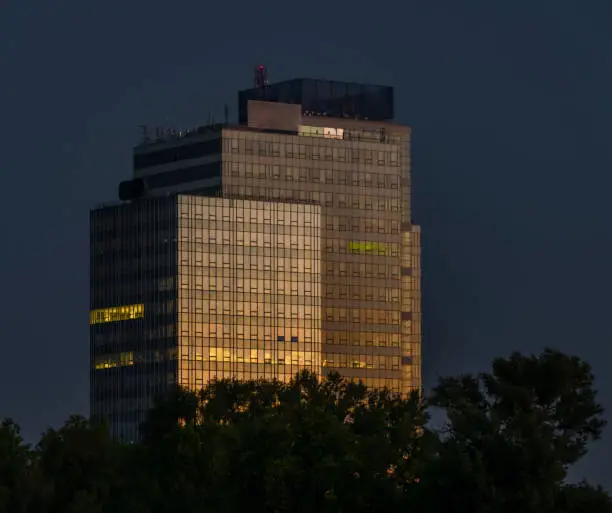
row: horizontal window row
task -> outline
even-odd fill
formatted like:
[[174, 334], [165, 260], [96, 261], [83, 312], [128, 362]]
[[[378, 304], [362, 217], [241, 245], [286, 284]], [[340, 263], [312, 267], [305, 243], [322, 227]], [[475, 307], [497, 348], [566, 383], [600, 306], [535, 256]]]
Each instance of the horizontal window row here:
[[339, 239], [334, 239], [326, 238], [323, 243], [323, 252], [328, 253], [349, 254], [364, 255], [381, 256], [398, 257], [400, 254], [400, 245], [395, 243], [387, 243], [368, 241], [350, 241]]
[[216, 262], [218, 267], [226, 267], [228, 263], [234, 262], [238, 265], [242, 262], [247, 262], [251, 263], [259, 257], [269, 257], [279, 261], [284, 260], [285, 264], [292, 265], [300, 260], [312, 262], [313, 265], [320, 260], [320, 251], [316, 248], [304, 248], [269, 246], [263, 244], [259, 245], [260, 239], [258, 237], [256, 246], [245, 245], [241, 246], [225, 243], [217, 244], [206, 241], [200, 242], [185, 240], [179, 244], [189, 244], [186, 246], [178, 246], [184, 248], [189, 255], [199, 259], [198, 255], [210, 255], [210, 259], [214, 259], [213, 255], [217, 255]]
[[284, 323], [278, 322], [272, 322], [266, 325], [260, 324], [247, 325], [240, 323], [235, 323], [231, 317], [217, 315], [217, 323], [188, 323], [180, 325], [180, 332], [181, 341], [185, 336], [192, 340], [201, 340], [201, 345], [206, 347], [217, 345], [223, 345], [227, 347], [231, 347], [236, 344], [247, 346], [257, 347], [268, 342], [280, 343], [278, 339], [279, 330], [284, 331], [285, 329], [294, 330], [292, 337], [297, 337], [298, 343], [321, 343], [321, 332], [314, 322], [312, 327], [303, 327], [297, 326], [293, 322], [289, 327], [286, 318]]
[[[237, 223], [226, 221], [209, 221], [202, 219], [181, 219], [178, 239], [183, 242], [193, 241], [200, 242], [204, 241], [212, 243], [225, 244], [235, 243], [244, 244], [245, 240], [262, 238], [266, 246], [277, 245], [283, 247], [288, 246], [297, 247], [300, 239], [304, 239], [304, 244], [313, 245], [321, 232], [318, 228], [307, 226], [288, 227], [271, 224]], [[391, 233], [400, 234], [401, 223], [399, 219], [387, 219], [374, 217], [370, 215], [363, 214], [346, 216], [326, 215], [324, 219], [323, 227], [328, 230]], [[108, 246], [119, 245], [123, 247], [136, 249], [143, 246], [141, 241], [114, 238], [107, 241]]]
[[281, 201], [294, 201], [309, 202], [326, 207], [357, 210], [387, 212], [400, 212], [400, 203], [399, 193], [387, 194], [383, 197], [372, 194], [376, 189], [368, 188], [364, 190], [364, 194], [355, 194], [327, 192], [321, 192], [317, 190], [309, 190], [306, 185], [297, 189], [285, 189], [277, 187], [265, 187], [254, 185], [229, 184], [223, 188], [228, 195], [234, 195], [242, 197], [251, 197], [270, 202]]
[[316, 206], [300, 204], [273, 204], [247, 200], [240, 200], [224, 198], [210, 198], [198, 196], [180, 196], [179, 201], [179, 213], [180, 217], [186, 216], [201, 219], [230, 221], [234, 220], [240, 222], [248, 221], [263, 224], [273, 219], [280, 224], [304, 224], [316, 221], [318, 209]]
[[[258, 302], [239, 301], [234, 298], [227, 298], [223, 300], [210, 301], [206, 299], [180, 298], [178, 311], [181, 315], [184, 321], [187, 321], [189, 316], [196, 314], [214, 314], [218, 313], [239, 315], [240, 316], [263, 316], [267, 317], [278, 314], [282, 317], [285, 315], [292, 316], [296, 315], [302, 318], [307, 318], [318, 317], [321, 309], [319, 305], [309, 304], [292, 304], [279, 301], [275, 297], [264, 296], [266, 300]], [[192, 320], [198, 319], [193, 317]]]
[[324, 319], [331, 322], [349, 322], [361, 324], [399, 325], [401, 314], [399, 310], [358, 309], [356, 308], [334, 308], [324, 308]]
[[348, 141], [374, 142], [378, 143], [385, 142], [389, 142], [389, 137], [385, 129], [367, 130], [360, 130], [331, 127], [327, 127], [304, 125], [298, 125], [298, 135], [302, 137], [316, 137], [320, 138], [341, 140]]
[[218, 246], [210, 244], [201, 244], [193, 241], [179, 243], [179, 257], [181, 264], [188, 264], [198, 267], [205, 266], [211, 268], [244, 268], [257, 264], [259, 269], [272, 266], [277, 271], [279, 265], [296, 270], [318, 268], [319, 256], [316, 252], [307, 250], [299, 251], [286, 251], [286, 248], [277, 248], [277, 250], [256, 252], [252, 251], [244, 251], [240, 248], [235, 247], [233, 251], [224, 251]]
[[[307, 366], [320, 362], [320, 351], [279, 350], [245, 349], [231, 349], [220, 347], [199, 347], [186, 357], [181, 356], [179, 369], [186, 370], [196, 362], [208, 361], [213, 362], [220, 361], [224, 362], [276, 364], [289, 364]], [[154, 354], [149, 351], [132, 351], [120, 353], [97, 356], [94, 361], [95, 370], [132, 366], [137, 364], [161, 361], [165, 357], [177, 358], [176, 351], [171, 355]]]
[[[314, 265], [319, 261], [321, 253], [318, 249], [277, 247], [263, 245], [251, 246], [247, 245], [241, 246], [226, 243], [216, 244], [205, 242], [197, 242], [192, 239], [180, 242], [181, 253], [185, 252], [185, 256], [181, 255], [182, 260], [189, 258], [190, 265], [197, 265], [204, 262], [204, 255], [209, 255], [209, 260], [214, 260], [216, 267], [231, 267], [235, 261], [237, 266], [244, 262], [248, 262], [251, 266], [256, 258], [267, 257], [282, 265], [295, 267], [296, 262], [301, 260], [310, 262]], [[400, 245], [396, 243], [366, 240], [350, 240], [337, 238], [329, 233], [322, 243], [326, 252], [335, 252], [346, 254], [396, 257], [400, 255]], [[138, 263], [130, 259], [119, 258], [123, 255], [118, 255], [115, 259], [116, 263], [124, 265]], [[337, 250], [331, 250], [327, 248], [337, 248]], [[217, 255], [215, 259], [213, 255]]]
[[400, 370], [401, 366], [401, 360], [400, 356], [372, 355], [361, 355], [338, 353], [326, 353], [322, 362], [322, 367], [337, 368], [373, 369], [380, 370]]
[[181, 217], [179, 221], [180, 232], [191, 231], [213, 233], [220, 233], [254, 232], [270, 234], [274, 234], [278, 236], [283, 236], [296, 235], [300, 236], [311, 235], [320, 233], [319, 224], [315, 226], [303, 223], [297, 224], [284, 224], [273, 222], [253, 222], [248, 220], [244, 221], [228, 221], [201, 219], [197, 219], [193, 217]]
[[116, 306], [105, 308], [92, 310], [90, 313], [90, 325], [99, 324], [120, 321], [136, 319], [144, 317], [144, 304], [134, 304], [132, 305]]
[[[288, 265], [286, 261], [281, 269], [266, 265], [255, 266], [252, 262], [245, 265], [236, 265], [229, 267], [214, 266], [208, 267], [205, 263], [188, 265], [182, 263], [179, 268], [178, 282], [185, 286], [192, 284], [198, 288], [208, 289], [211, 282], [215, 283], [214, 290], [223, 286], [238, 286], [250, 288], [249, 281], [260, 281], [273, 282], [271, 286], [281, 286], [286, 283], [306, 283], [311, 284], [320, 283], [319, 265], [309, 266], [303, 263], [297, 266]], [[219, 283], [220, 279], [224, 279], [223, 283]]]
[[224, 163], [224, 165], [230, 176], [271, 180], [305, 182], [330, 185], [344, 185], [349, 186], [388, 189], [398, 189], [400, 185], [400, 179], [399, 172], [390, 173], [378, 172], [366, 172], [353, 170], [349, 171], [301, 166], [286, 166], [275, 164], [266, 164], [238, 161]]
[[[324, 332], [323, 340], [325, 344], [333, 345], [379, 347], [400, 347], [400, 334], [396, 333], [366, 332], [359, 332], [359, 326], [355, 326], [356, 331], [341, 330]], [[252, 325], [246, 325], [241, 331], [240, 344], [252, 343], [258, 345], [263, 344], [256, 335], [250, 336], [251, 331], [258, 334], [260, 330], [270, 331], [265, 343], [276, 345], [280, 342], [293, 343], [300, 340], [299, 334], [291, 334], [291, 329], [301, 330], [308, 327], [310, 321], [303, 319], [290, 320], [285, 317], [276, 319], [276, 326]], [[176, 339], [172, 338], [177, 332], [175, 323], [145, 330], [142, 334], [137, 335], [120, 332], [98, 333], [92, 335], [95, 349], [100, 346], [108, 347], [120, 345], [131, 345], [136, 338], [149, 342], [161, 337], [160, 334], [169, 337], [167, 341], [174, 344]], [[209, 329], [201, 324], [194, 325], [190, 322], [194, 334], [191, 336], [185, 335], [181, 337], [182, 344], [197, 345], [209, 344]], [[406, 339], [405, 349], [413, 343], [414, 337], [409, 330], [408, 335], [401, 335], [402, 339]], [[208, 320], [223, 322], [222, 314]], [[287, 335], [273, 335], [284, 329], [290, 330]], [[237, 341], [227, 337], [228, 346]], [[148, 361], [160, 361], [157, 357]]]
[[184, 301], [198, 301], [202, 300], [211, 301], [218, 301], [222, 296], [229, 300], [237, 302], [263, 303], [270, 303], [278, 305], [278, 308], [282, 308], [282, 304], [287, 306], [296, 305], [316, 306], [321, 304], [321, 300], [319, 295], [318, 288], [316, 293], [309, 297], [297, 295], [280, 295], [259, 293], [239, 292], [233, 291], [228, 289], [224, 290], [211, 291], [191, 289], [185, 289], [180, 291], [180, 298]]
[[[297, 336], [297, 341], [311, 341], [306, 339], [312, 337], [315, 331], [318, 339], [321, 323], [314, 319], [304, 319], [303, 309], [293, 308], [284, 312], [275, 311], [270, 315], [250, 316], [237, 316], [233, 314], [209, 314], [205, 313], [192, 315], [184, 313], [179, 317], [179, 329], [181, 333], [188, 331], [194, 332], [196, 337], [211, 338], [227, 338], [231, 340], [252, 340], [261, 335], [262, 341], [272, 340], [281, 341], [277, 336], [284, 335], [287, 341], [292, 340]], [[287, 335], [287, 331], [296, 330], [291, 335]], [[202, 322], [195, 320], [201, 316]]]
[[[328, 104], [318, 109], [313, 108], [304, 112], [304, 125], [298, 125], [296, 135], [271, 131], [248, 131], [240, 130], [224, 131], [225, 137], [232, 137], [250, 142], [253, 141], [262, 144], [284, 142], [303, 142], [307, 144], [318, 145], [317, 137], [325, 139], [339, 139], [349, 142], [359, 142], [366, 147], [375, 149], [380, 147], [380, 144], [391, 144], [405, 146], [409, 141], [409, 134], [405, 132], [394, 132], [385, 127], [351, 128], [340, 128], [326, 127], [307, 125], [310, 116], [319, 116], [321, 112], [326, 112], [331, 117], [354, 117], [354, 112], [348, 114], [346, 109], [338, 109], [327, 112], [332, 107]], [[320, 92], [325, 86], [320, 83], [316, 86]], [[312, 84], [305, 83], [304, 87], [310, 87]], [[359, 92], [354, 92], [353, 95], [359, 95]], [[375, 116], [369, 116], [372, 120]], [[367, 120], [368, 115], [364, 114]], [[309, 141], [312, 136], [313, 140]]]
[[220, 347], [202, 347], [199, 354], [196, 352], [194, 360], [185, 360], [181, 359], [181, 367], [185, 368], [187, 363], [191, 361], [214, 361], [235, 362], [240, 363], [245, 362], [271, 364], [278, 364], [291, 363], [295, 365], [312, 365], [313, 362], [320, 362], [320, 351], [277, 350], [245, 349], [240, 348], [232, 349]]
[[237, 231], [233, 232], [221, 231], [210, 231], [205, 229], [200, 231], [184, 229], [180, 234], [180, 241], [185, 242], [190, 241], [194, 244], [200, 244], [204, 243], [218, 245], [247, 246], [254, 247], [274, 247], [288, 249], [320, 251], [320, 238], [314, 234], [312, 236], [269, 233], [265, 233], [253, 231]]
[[176, 326], [174, 322], [173, 327], [174, 335], [162, 338], [160, 337], [148, 336], [152, 329], [134, 334], [126, 334], [120, 331], [119, 332], [99, 333], [91, 335], [92, 341], [91, 347], [95, 354], [107, 354], [134, 350], [142, 347], [146, 347], [152, 351], [158, 350], [165, 351], [165, 348], [176, 346]]
[[294, 326], [273, 326], [265, 329], [271, 332], [273, 340], [263, 341], [256, 338], [257, 328], [251, 328], [252, 337], [238, 339], [226, 338], [222, 339], [198, 336], [182, 336], [180, 340], [180, 354], [181, 359], [200, 360], [203, 354], [209, 354], [202, 349], [212, 347], [221, 350], [235, 350], [254, 351], [259, 350], [268, 352], [281, 351], [320, 351], [320, 344], [305, 340], [305, 336], [310, 334], [310, 330], [299, 329]]
[[[206, 370], [193, 370], [181, 374], [179, 382], [182, 387], [197, 390], [201, 390], [209, 381], [225, 379], [238, 379], [239, 381], [258, 380], [262, 379], [269, 380], [275, 379], [279, 381], [286, 382], [294, 378], [298, 372], [302, 370], [297, 366], [293, 366], [286, 364], [281, 366], [277, 365], [268, 365], [244, 363], [216, 362], [201, 364]], [[308, 369], [314, 371], [319, 369]]]
[[394, 265], [369, 263], [341, 262], [327, 262], [324, 267], [324, 276], [331, 277], [344, 277], [365, 278], [388, 279], [399, 279], [400, 275], [400, 265]]
[[192, 258], [186, 258], [182, 254], [179, 266], [179, 276], [215, 276], [220, 277], [224, 276], [234, 279], [252, 278], [256, 277], [287, 281], [319, 281], [320, 266], [318, 261], [264, 257], [247, 258], [240, 261], [236, 258], [228, 263], [223, 261], [209, 262], [202, 260], [192, 254]]
[[[295, 267], [292, 262], [309, 261], [313, 265], [317, 264], [320, 258], [320, 252], [317, 247], [305, 247], [269, 246], [265, 243], [258, 245], [240, 245], [223, 243], [218, 244], [205, 241], [199, 242], [193, 238], [181, 241], [178, 246], [185, 264], [200, 265], [204, 262], [204, 255], [209, 255], [209, 259], [215, 261], [214, 267], [228, 267], [233, 260], [238, 266], [242, 262], [250, 263], [259, 258], [269, 257], [288, 265]], [[139, 253], [128, 253], [122, 250], [103, 250], [97, 255], [92, 255], [92, 263], [96, 267], [91, 270], [95, 273], [120, 274], [131, 271], [141, 273], [153, 270], [155, 275], [171, 274], [175, 269], [174, 264], [176, 260], [176, 246], [171, 258], [160, 258], [155, 255]], [[376, 253], [374, 246], [359, 246], [345, 241], [351, 253]]]
[[[167, 301], [159, 301], [152, 303], [148, 303], [145, 305], [145, 309], [148, 319], [155, 318], [161, 316], [166, 316], [172, 314], [176, 311], [176, 304], [174, 300], [171, 299]], [[144, 317], [144, 314], [140, 317]], [[139, 317], [135, 317], [136, 319]]]
[[254, 268], [254, 269], [207, 267], [180, 265], [178, 281], [181, 288], [216, 291], [221, 290], [236, 291], [240, 292], [249, 289], [258, 287], [259, 282], [263, 283], [264, 288], [284, 290], [308, 287], [310, 289], [316, 285], [320, 284], [320, 276], [316, 271], [318, 267], [312, 269], [303, 267], [292, 272], [281, 270], [274, 270], [264, 267]]
[[291, 213], [282, 211], [277, 212], [271, 211], [255, 210], [251, 212], [237, 212], [232, 215], [226, 214], [218, 215], [213, 211], [206, 212], [206, 210], [198, 214], [182, 212], [179, 218], [180, 225], [184, 226], [191, 221], [195, 225], [204, 226], [210, 228], [220, 228], [232, 231], [237, 230], [236, 225], [249, 224], [249, 228], [264, 225], [269, 225], [291, 227], [295, 228], [302, 227], [315, 227], [319, 226], [319, 210], [312, 213], [294, 212]]
[[401, 290], [398, 288], [359, 286], [337, 285], [327, 285], [323, 296], [328, 299], [363, 301], [373, 301], [391, 303], [399, 303], [401, 299]]
[[194, 280], [190, 280], [182, 278], [180, 284], [181, 290], [186, 289], [206, 291], [236, 291], [237, 293], [246, 292], [258, 294], [273, 294], [279, 296], [285, 295], [300, 296], [320, 296], [320, 285], [316, 282], [290, 282], [266, 280], [237, 280], [233, 283], [227, 279], [217, 278], [203, 279], [203, 283], [199, 286]]
[[256, 362], [204, 361], [206, 362], [196, 362], [187, 370], [180, 372], [178, 382], [182, 387], [199, 390], [206, 386], [208, 382], [215, 380], [229, 379], [248, 380], [277, 380], [283, 382], [289, 381], [305, 369], [319, 374], [320, 364], [301, 365], [288, 362], [281, 364], [267, 364]]
[[299, 125], [298, 130], [298, 136], [322, 137], [329, 139], [339, 139], [347, 141], [378, 143], [395, 144], [403, 144], [407, 143], [407, 137], [403, 135], [391, 133], [385, 128], [362, 129], [350, 128], [330, 128], [317, 126]]
[[362, 218], [351, 216], [326, 216], [324, 227], [329, 231], [347, 232], [347, 231], [363, 233], [370, 233], [391, 234], [398, 235], [400, 232], [400, 220], [392, 220], [372, 218]]
[[334, 140], [332, 144], [328, 144], [326, 139], [315, 138], [310, 144], [304, 144], [288, 142], [274, 142], [270, 143], [260, 142], [251, 139], [233, 138], [224, 139], [223, 150], [228, 153], [272, 157], [315, 160], [353, 163], [358, 164], [397, 167], [401, 165], [401, 153], [397, 147], [392, 149], [386, 148], [381, 150], [363, 149], [352, 145], [348, 145], [343, 141]]
[[400, 335], [396, 333], [379, 333], [373, 332], [357, 333], [353, 333], [344, 330], [340, 331], [327, 331], [324, 336], [324, 343], [330, 345], [377, 347], [389, 347], [400, 348]]
[[[290, 304], [279, 313], [279, 308], [270, 305], [268, 310], [263, 308], [257, 309], [257, 305], [250, 305], [246, 304], [241, 306], [234, 311], [227, 309], [227, 305], [218, 305], [213, 308], [210, 304], [208, 309], [199, 312], [195, 309], [191, 308], [180, 312], [180, 323], [199, 323], [213, 321], [218, 318], [211, 319], [211, 316], [223, 315], [230, 316], [240, 316], [235, 323], [246, 326], [251, 325], [269, 325], [271, 322], [270, 318], [275, 318], [275, 324], [282, 326], [285, 325], [284, 319], [296, 317], [303, 321], [321, 320], [320, 307], [305, 306], [301, 306], [300, 309], [291, 310]], [[308, 322], [303, 322], [302, 325], [314, 328], [318, 326], [318, 323]], [[292, 323], [286, 323], [298, 326], [297, 321]]]
[[149, 363], [162, 362], [177, 358], [177, 349], [171, 349], [166, 351], [131, 351], [109, 354], [96, 355], [94, 358], [94, 367], [96, 370], [131, 366], [141, 363]]

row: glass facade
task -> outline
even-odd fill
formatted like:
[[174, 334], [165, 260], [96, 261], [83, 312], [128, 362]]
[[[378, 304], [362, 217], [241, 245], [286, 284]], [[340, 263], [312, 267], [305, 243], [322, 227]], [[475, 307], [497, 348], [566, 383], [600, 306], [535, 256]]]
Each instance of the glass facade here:
[[264, 379], [290, 380], [300, 370], [306, 368], [320, 374], [321, 360], [320, 206], [310, 204], [262, 202], [192, 196], [179, 196], [178, 292], [179, 384], [198, 390], [213, 378]]
[[[244, 197], [272, 202], [287, 201], [312, 202], [321, 205], [322, 371], [336, 370], [348, 378], [362, 379], [368, 386], [406, 393], [421, 386], [420, 358], [420, 232], [411, 222], [410, 205], [410, 183], [409, 128], [398, 125], [358, 123], [320, 117], [307, 119], [295, 134], [273, 133], [241, 128], [223, 129], [222, 164], [222, 196]], [[306, 129], [308, 122], [318, 129]]]
[[92, 417], [107, 419], [113, 436], [129, 440], [137, 439], [138, 428], [155, 395], [176, 382], [177, 363], [176, 304], [176, 260], [177, 219], [176, 198], [146, 199], [145, 200], [97, 209], [91, 212], [90, 289], [90, 407]]
[[91, 287], [90, 314], [91, 380], [90, 401], [92, 417], [107, 419], [113, 436], [127, 440], [137, 440], [139, 426], [156, 395], [177, 383], [187, 387], [200, 388], [213, 378], [268, 379], [290, 380], [301, 368], [321, 373], [321, 284], [320, 207], [314, 204], [294, 203], [270, 203], [233, 199], [178, 195], [160, 199], [147, 199], [94, 210], [91, 215]]

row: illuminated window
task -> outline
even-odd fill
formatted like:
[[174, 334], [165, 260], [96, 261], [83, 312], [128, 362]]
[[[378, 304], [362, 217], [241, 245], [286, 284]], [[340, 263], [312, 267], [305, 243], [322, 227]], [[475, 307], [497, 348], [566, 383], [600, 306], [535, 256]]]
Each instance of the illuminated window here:
[[94, 365], [96, 370], [103, 369], [108, 369], [118, 367], [130, 366], [134, 365], [134, 352], [124, 352], [118, 354], [104, 355], [96, 358]]
[[134, 305], [130, 305], [98, 309], [90, 311], [90, 324], [92, 325], [140, 318], [144, 317], [144, 304], [136, 304]]

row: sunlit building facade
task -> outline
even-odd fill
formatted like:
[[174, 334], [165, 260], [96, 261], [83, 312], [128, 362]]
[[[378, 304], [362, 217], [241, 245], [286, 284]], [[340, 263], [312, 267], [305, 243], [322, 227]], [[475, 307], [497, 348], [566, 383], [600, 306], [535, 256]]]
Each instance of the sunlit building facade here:
[[200, 389], [214, 378], [263, 379], [288, 381], [302, 369], [307, 369], [319, 375], [321, 371], [321, 293], [320, 254], [320, 206], [311, 204], [268, 202], [188, 196], [179, 196], [178, 271], [178, 383], [193, 389]]
[[239, 92], [239, 123], [211, 125], [184, 132], [149, 135], [134, 150], [134, 174], [118, 188], [121, 204], [92, 212], [92, 296], [90, 317], [92, 338], [92, 413], [114, 419], [121, 436], [134, 432], [154, 394], [173, 384], [199, 388], [215, 377], [290, 379], [298, 369], [308, 368], [322, 375], [334, 371], [372, 387], [407, 393], [421, 388], [421, 229], [411, 221], [411, 192], [410, 127], [393, 122], [393, 93], [392, 88], [300, 79]]
[[390, 122], [306, 115], [302, 105], [250, 100], [246, 109], [247, 124], [222, 128], [221, 194], [256, 198], [267, 201], [308, 201], [321, 205], [321, 258], [323, 351], [322, 362], [323, 372], [337, 371], [343, 376], [362, 381], [369, 386], [405, 393], [421, 388], [421, 371], [420, 228], [411, 222], [410, 128]]

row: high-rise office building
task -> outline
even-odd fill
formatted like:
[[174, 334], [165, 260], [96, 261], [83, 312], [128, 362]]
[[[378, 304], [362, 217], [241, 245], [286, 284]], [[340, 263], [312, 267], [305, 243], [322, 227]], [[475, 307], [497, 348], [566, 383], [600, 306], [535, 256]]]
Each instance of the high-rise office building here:
[[304, 366], [324, 374], [335, 369], [344, 376], [404, 394], [421, 387], [420, 229], [411, 221], [410, 128], [393, 122], [393, 89], [386, 87], [300, 79], [270, 85], [262, 79], [254, 88], [239, 93], [239, 123], [212, 125], [183, 133], [155, 134], [134, 149], [134, 178], [119, 185], [121, 204], [92, 211], [92, 375], [92, 414], [108, 417], [116, 435], [131, 438], [153, 395], [174, 383], [198, 388], [214, 377], [287, 379]]

